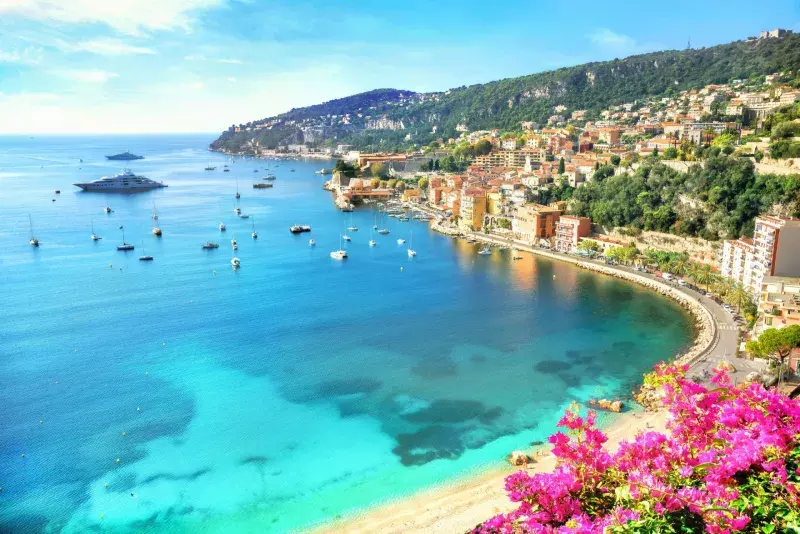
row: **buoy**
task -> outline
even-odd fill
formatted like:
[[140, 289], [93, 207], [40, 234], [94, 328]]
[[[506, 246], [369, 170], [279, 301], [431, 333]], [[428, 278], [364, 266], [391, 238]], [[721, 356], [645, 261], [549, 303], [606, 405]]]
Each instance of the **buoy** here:
[[104, 519], [104, 514], [100, 514], [100, 519]]
[[127, 435], [125, 431], [121, 432], [122, 437], [123, 436], [126, 436]]
[[148, 370], [147, 372], [146, 370], [145, 375], [148, 376], [149, 374]]
[[113, 264], [110, 263], [109, 266], [109, 268], [113, 268]]
[[401, 265], [400, 270], [401, 271], [405, 270], [404, 269]]
[[117, 465], [118, 464], [121, 462], [120, 458], [117, 458], [116, 461]]
[[21, 453], [21, 457], [24, 458], [25, 457], [25, 453]]
[[162, 346], [165, 346], [167, 344], [164, 342], [163, 341]]
[[139, 407], [137, 407], [137, 412], [141, 412], [141, 408]]
[[39, 423], [42, 424], [44, 423], [44, 420], [40, 420]]
[[106, 482], [105, 484], [104, 482], [104, 487], [107, 488], [108, 488], [109, 484]]
[[216, 275], [216, 270], [214, 270], [212, 271], [213, 275]]

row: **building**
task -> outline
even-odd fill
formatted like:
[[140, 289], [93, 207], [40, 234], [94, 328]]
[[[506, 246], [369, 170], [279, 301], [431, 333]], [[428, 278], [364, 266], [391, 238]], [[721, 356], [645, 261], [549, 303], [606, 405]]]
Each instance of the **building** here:
[[792, 30], [789, 30], [777, 28], [773, 30], [761, 31], [760, 35], [760, 39], [779, 38], [784, 37], [793, 33]]
[[560, 252], [569, 253], [573, 253], [577, 250], [577, 246], [580, 238], [589, 236], [591, 229], [591, 220], [587, 217], [581, 217], [569, 215], [562, 215], [559, 219], [556, 225], [555, 238], [555, 250]]
[[781, 328], [794, 325], [800, 325], [800, 277], [788, 277], [766, 276], [761, 283], [758, 302], [759, 315], [756, 330], [758, 334], [769, 328]]
[[793, 277], [800, 276], [800, 219], [765, 216], [755, 218], [755, 229], [751, 248], [748, 240], [726, 241], [723, 246], [721, 271], [723, 275], [743, 284], [756, 296], [760, 293], [763, 280], [769, 276]]
[[525, 204], [517, 207], [515, 215], [512, 221], [512, 230], [515, 237], [524, 241], [533, 243], [540, 239], [549, 239], [555, 236], [556, 226], [561, 214], [561, 210], [538, 204]]
[[482, 189], [476, 188], [471, 188], [464, 191], [461, 197], [459, 211], [459, 224], [462, 228], [470, 230], [479, 230], [482, 228], [484, 216], [487, 208], [486, 192]]

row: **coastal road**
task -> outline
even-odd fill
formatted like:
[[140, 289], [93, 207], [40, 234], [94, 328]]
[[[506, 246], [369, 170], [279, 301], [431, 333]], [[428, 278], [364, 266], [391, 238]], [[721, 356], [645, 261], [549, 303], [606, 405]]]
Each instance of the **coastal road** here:
[[743, 381], [749, 373], [762, 371], [764, 362], [737, 357], [740, 329], [733, 314], [728, 312], [718, 303], [693, 288], [677, 284], [645, 272], [639, 272], [630, 267], [615, 265], [608, 265], [603, 261], [584, 258], [558, 252], [548, 249], [540, 249], [511, 239], [475, 232], [467, 233], [467, 235], [479, 240], [488, 241], [535, 254], [571, 262], [596, 263], [610, 269], [633, 274], [669, 285], [698, 301], [709, 311], [717, 326], [717, 334], [712, 348], [692, 363], [688, 375], [704, 382], [713, 375], [713, 369], [723, 362], [728, 362], [735, 368], [731, 376], [732, 380], [737, 383]]

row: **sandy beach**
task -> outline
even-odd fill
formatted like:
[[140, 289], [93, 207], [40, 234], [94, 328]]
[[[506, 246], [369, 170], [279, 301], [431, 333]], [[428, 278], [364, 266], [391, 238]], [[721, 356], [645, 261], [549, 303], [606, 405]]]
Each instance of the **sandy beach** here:
[[[398, 533], [431, 532], [454, 533], [464, 532], [496, 514], [511, 511], [515, 505], [508, 500], [504, 488], [504, 478], [520, 468], [509, 465], [507, 468], [498, 469], [451, 484], [425, 491], [408, 498], [378, 505], [361, 513], [312, 529], [313, 533]], [[664, 431], [668, 413], [663, 412], [626, 413], [605, 430], [609, 438], [607, 445], [609, 450], [615, 450], [620, 442], [631, 438], [641, 431], [653, 430]], [[531, 473], [551, 471], [555, 466], [555, 459], [546, 448], [527, 469]]]

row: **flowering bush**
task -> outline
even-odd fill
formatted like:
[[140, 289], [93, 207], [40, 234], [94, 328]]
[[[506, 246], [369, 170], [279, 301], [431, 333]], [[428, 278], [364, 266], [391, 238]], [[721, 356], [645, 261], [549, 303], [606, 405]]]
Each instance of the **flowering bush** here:
[[738, 532], [778, 533], [791, 532], [800, 534], [800, 402], [753, 383], [733, 386], [723, 370], [713, 377], [714, 390], [685, 379], [686, 367], [661, 364], [647, 381], [664, 387], [663, 403], [669, 413], [667, 433], [641, 432], [631, 442], [623, 442], [613, 454], [603, 448], [608, 437], [596, 428], [594, 411], [582, 418], [577, 409], [569, 409], [558, 425], [566, 430], [550, 437], [558, 464], [554, 472], [530, 475], [521, 471], [506, 477], [506, 488], [512, 501], [520, 504], [514, 512], [497, 516], [474, 529], [473, 533], [682, 533], [707, 532], [715, 534]]

